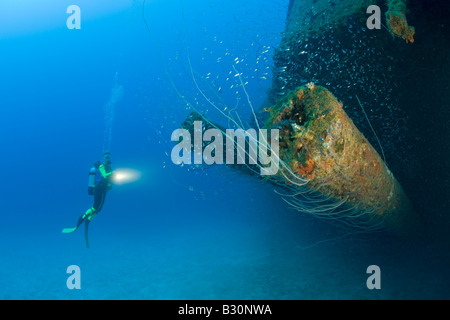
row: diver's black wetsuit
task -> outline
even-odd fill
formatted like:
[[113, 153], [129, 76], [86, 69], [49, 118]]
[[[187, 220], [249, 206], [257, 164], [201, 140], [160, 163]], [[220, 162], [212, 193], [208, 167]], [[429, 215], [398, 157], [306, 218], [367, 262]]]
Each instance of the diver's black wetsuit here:
[[94, 192], [94, 202], [92, 207], [94, 208], [96, 213], [100, 212], [104, 203], [105, 198], [109, 188], [108, 187], [108, 182], [105, 180], [95, 185]]
[[[103, 206], [107, 192], [111, 189], [111, 186], [109, 180], [109, 179], [102, 178], [100, 173], [100, 177], [94, 188], [94, 202], [92, 207], [95, 209], [95, 213], [98, 214], [101, 210]], [[105, 171], [108, 173], [112, 171], [111, 167], [109, 166], [105, 166]]]

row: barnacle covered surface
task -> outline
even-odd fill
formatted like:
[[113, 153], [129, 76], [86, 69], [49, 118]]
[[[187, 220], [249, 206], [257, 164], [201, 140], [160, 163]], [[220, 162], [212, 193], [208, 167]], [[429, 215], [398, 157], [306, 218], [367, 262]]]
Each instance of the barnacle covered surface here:
[[[401, 220], [409, 219], [415, 224], [416, 217], [402, 188], [390, 171], [378, 153], [364, 136], [356, 127], [343, 108], [343, 104], [336, 99], [332, 93], [323, 87], [310, 83], [291, 92], [274, 106], [268, 109], [269, 114], [265, 128], [280, 128], [279, 152], [280, 160], [287, 164], [289, 169], [281, 167], [282, 172], [280, 176], [293, 172], [301, 178], [309, 181], [307, 187], [329, 198], [344, 202], [354, 210], [366, 215], [366, 221], [370, 220], [376, 223], [383, 221], [390, 228]], [[292, 184], [288, 179], [285, 184]]]

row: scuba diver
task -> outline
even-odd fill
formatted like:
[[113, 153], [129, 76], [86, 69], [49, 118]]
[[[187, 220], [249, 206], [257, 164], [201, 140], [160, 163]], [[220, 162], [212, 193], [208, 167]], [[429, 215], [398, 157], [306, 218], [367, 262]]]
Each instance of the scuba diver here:
[[103, 162], [97, 161], [91, 169], [89, 173], [89, 180], [88, 193], [94, 196], [93, 206], [88, 209], [78, 220], [76, 227], [63, 229], [61, 233], [71, 233], [75, 231], [85, 222], [85, 237], [86, 247], [89, 248], [88, 237], [88, 227], [90, 222], [101, 210], [104, 203], [107, 192], [111, 189], [111, 182], [110, 180], [113, 173], [111, 166], [110, 152], [106, 151], [103, 155]]

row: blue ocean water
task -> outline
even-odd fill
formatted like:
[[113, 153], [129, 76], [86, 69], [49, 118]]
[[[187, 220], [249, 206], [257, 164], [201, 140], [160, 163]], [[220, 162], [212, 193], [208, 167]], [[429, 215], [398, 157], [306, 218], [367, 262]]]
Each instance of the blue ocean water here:
[[[95, 1], [43, 1], [39, 4], [20, 4], [7, 0], [0, 3], [0, 135], [2, 150], [0, 165], [2, 169], [0, 243], [0, 299], [412, 299], [448, 299], [450, 295], [448, 275], [449, 255], [441, 239], [430, 241], [403, 240], [388, 234], [344, 234], [334, 225], [291, 210], [270, 185], [223, 166], [191, 168], [177, 166], [171, 160], [171, 134], [195, 107], [226, 126], [227, 120], [204, 99], [203, 92], [232, 115], [238, 114], [242, 121], [251, 121], [251, 111], [233, 66], [244, 76], [245, 88], [255, 108], [261, 106], [272, 83], [273, 57], [285, 27], [289, 0], [261, 1], [160, 0]], [[90, 249], [85, 248], [83, 228], [71, 234], [61, 234], [62, 228], [74, 226], [77, 220], [92, 204], [92, 197], [87, 194], [88, 172], [94, 162], [101, 159], [107, 125], [105, 108], [117, 84], [123, 87], [123, 96], [113, 101], [114, 118], [111, 124], [110, 148], [113, 169], [130, 168], [141, 171], [141, 178], [133, 183], [112, 186], [102, 210], [91, 222], [89, 233]], [[370, 264], [381, 268], [381, 290], [369, 290], [366, 284]], [[70, 16], [65, 10], [75, 3], [81, 10], [81, 29], [69, 29], [65, 23]], [[67, 267], [79, 265], [81, 289], [69, 289]]]

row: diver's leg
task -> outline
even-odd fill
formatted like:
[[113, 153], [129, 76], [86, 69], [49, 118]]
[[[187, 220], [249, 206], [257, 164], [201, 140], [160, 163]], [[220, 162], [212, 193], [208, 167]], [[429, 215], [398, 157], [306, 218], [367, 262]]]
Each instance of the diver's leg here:
[[88, 220], [91, 216], [95, 215], [96, 211], [94, 207], [92, 207], [88, 209], [82, 217], [80, 217], [79, 221], [79, 223], [81, 219], [81, 223], [88, 218]]
[[101, 209], [102, 209], [105, 199], [107, 191], [106, 188], [103, 188], [101, 194], [99, 203], [97, 207], [96, 208], [98, 213]]
[[95, 210], [95, 214], [91, 215], [90, 221], [96, 214], [97, 214], [100, 212], [103, 206], [107, 190], [106, 190], [105, 186], [101, 185], [97, 185], [95, 188], [95, 191], [93, 209]]
[[62, 233], [70, 233], [76, 231], [86, 219], [87, 218], [93, 215], [96, 211], [93, 207], [91, 207], [81, 216], [79, 218], [76, 227], [70, 228], [64, 228], [62, 231]]
[[89, 248], [88, 233], [88, 228], [90, 221], [90, 219], [88, 218], [85, 223], [85, 235], [84, 233], [85, 239], [86, 247]]
[[88, 233], [88, 227], [90, 222], [96, 215], [101, 209], [103, 205], [105, 192], [104, 194], [103, 189], [105, 188], [101, 188], [101, 186], [96, 186], [94, 196], [94, 202], [93, 207], [92, 207], [87, 211], [83, 217], [82, 217], [84, 222], [85, 219], [85, 239], [86, 247], [89, 248]]
[[94, 202], [93, 207], [92, 207], [87, 211], [83, 217], [82, 217], [85, 222], [85, 237], [86, 247], [89, 248], [88, 233], [88, 227], [90, 222], [102, 208], [107, 190], [103, 186], [99, 185], [95, 187], [94, 196]]

